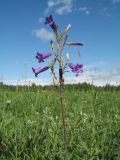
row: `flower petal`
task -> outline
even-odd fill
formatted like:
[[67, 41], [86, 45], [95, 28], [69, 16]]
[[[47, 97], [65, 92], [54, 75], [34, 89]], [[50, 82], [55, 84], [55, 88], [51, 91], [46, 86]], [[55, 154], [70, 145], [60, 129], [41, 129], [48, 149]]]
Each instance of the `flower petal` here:
[[35, 57], [37, 58], [39, 62], [44, 62], [44, 58], [45, 59], [51, 56], [52, 54], [49, 52], [47, 52], [43, 54], [39, 53], [37, 53]]
[[72, 69], [70, 70], [77, 75], [75, 76], [78, 76], [80, 72], [81, 74], [83, 72], [82, 67], [83, 69], [83, 65], [81, 64], [76, 63], [76, 64], [69, 63], [68, 66]]
[[38, 74], [47, 70], [51, 67], [47, 66], [44, 66], [46, 67], [41, 67], [36, 69], [32, 68], [32, 70], [36, 77], [38, 76]]

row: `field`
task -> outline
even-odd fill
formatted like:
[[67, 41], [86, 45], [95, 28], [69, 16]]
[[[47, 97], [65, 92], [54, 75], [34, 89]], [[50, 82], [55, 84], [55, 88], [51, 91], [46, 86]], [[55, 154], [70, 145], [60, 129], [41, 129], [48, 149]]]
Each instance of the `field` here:
[[63, 134], [63, 129], [61, 119], [59, 103], [59, 95], [56, 90], [52, 88], [44, 89], [38, 89], [34, 90], [27, 88], [20, 89], [16, 88], [15, 90], [9, 89], [0, 89], [0, 160], [120, 160], [120, 90], [109, 90], [97, 89], [81, 90], [71, 87], [71, 89], [65, 89], [64, 96], [65, 110], [65, 114], [67, 126], [67, 131], [68, 145], [67, 149], [64, 149]]

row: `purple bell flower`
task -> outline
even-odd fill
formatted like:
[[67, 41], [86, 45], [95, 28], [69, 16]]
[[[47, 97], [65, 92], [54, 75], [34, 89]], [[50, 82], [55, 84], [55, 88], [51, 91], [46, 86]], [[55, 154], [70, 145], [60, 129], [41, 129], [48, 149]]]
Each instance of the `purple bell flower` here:
[[73, 70], [70, 70], [76, 74], [76, 76], [78, 76], [80, 75], [78, 74], [83, 72], [82, 67], [83, 69], [83, 64], [75, 64], [69, 63], [68, 66]]
[[49, 24], [50, 26], [57, 35], [57, 27], [51, 14], [49, 17], [46, 17], [45, 21], [46, 19], [45, 24]]
[[51, 56], [51, 54], [52, 53], [48, 52], [43, 54], [37, 53], [35, 57], [37, 58], [39, 62], [44, 62], [44, 58], [45, 59]]
[[37, 69], [32, 68], [33, 74], [34, 72], [36, 77], [37, 77], [39, 73], [43, 72], [49, 69], [51, 67], [47, 66], [44, 66], [46, 67], [41, 67]]

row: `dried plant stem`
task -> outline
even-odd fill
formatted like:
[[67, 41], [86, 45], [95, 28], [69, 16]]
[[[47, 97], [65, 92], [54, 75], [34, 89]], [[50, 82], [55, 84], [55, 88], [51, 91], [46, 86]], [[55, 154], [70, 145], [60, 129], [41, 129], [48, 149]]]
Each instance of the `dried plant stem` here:
[[63, 71], [61, 67], [60, 67], [59, 71], [59, 75], [60, 87], [60, 106], [62, 121], [63, 125], [64, 137], [64, 144], [66, 149], [67, 147], [67, 135], [66, 124], [65, 119], [64, 106], [64, 102], [63, 97], [64, 99], [63, 90], [63, 83], [64, 85], [63, 78]]

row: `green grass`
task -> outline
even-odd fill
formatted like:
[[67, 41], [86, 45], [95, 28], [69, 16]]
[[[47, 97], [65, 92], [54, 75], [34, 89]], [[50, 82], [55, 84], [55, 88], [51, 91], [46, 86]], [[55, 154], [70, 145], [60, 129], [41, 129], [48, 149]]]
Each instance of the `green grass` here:
[[65, 105], [65, 114], [67, 126], [68, 147], [66, 151], [64, 148], [63, 135], [63, 131], [60, 112], [59, 102], [59, 98], [58, 93], [54, 90], [49, 89], [47, 90], [42, 90], [34, 92], [30, 91], [4, 91], [0, 90], [0, 160], [67, 160], [120, 160], [120, 91], [98, 91], [93, 90], [89, 91], [69, 90], [71, 91], [66, 90], [64, 99]]

